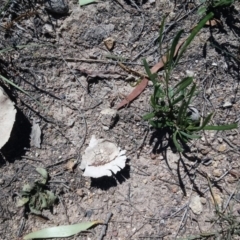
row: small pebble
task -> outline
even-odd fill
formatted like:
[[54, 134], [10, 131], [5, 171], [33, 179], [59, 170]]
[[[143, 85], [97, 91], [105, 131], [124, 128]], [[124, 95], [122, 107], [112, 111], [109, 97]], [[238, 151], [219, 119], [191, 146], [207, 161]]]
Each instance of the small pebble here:
[[178, 191], [178, 187], [176, 186], [174, 187], [172, 187], [172, 192], [175, 193]]
[[152, 160], [156, 159], [157, 155], [153, 153], [150, 154], [151, 159], [154, 159]]
[[223, 108], [228, 108], [232, 106], [232, 103], [227, 101], [225, 102], [224, 102], [223, 106], [222, 104]]
[[206, 94], [209, 95], [211, 95], [212, 91], [212, 89], [210, 88], [206, 90]]
[[102, 194], [102, 190], [100, 189], [98, 189], [97, 192], [98, 195], [101, 195]]
[[138, 186], [137, 182], [133, 182], [133, 187], [135, 188], [139, 187]]
[[205, 205], [207, 202], [206, 198], [202, 197], [200, 197], [200, 200], [203, 205]]
[[120, 213], [122, 211], [121, 206], [118, 206], [116, 209], [117, 213]]
[[112, 234], [113, 237], [117, 237], [118, 235], [118, 231], [113, 231]]
[[223, 157], [222, 155], [217, 155], [219, 156], [214, 157], [214, 161], [221, 161]]
[[186, 70], [186, 75], [190, 77], [193, 77], [194, 76], [194, 72], [190, 70]]
[[212, 168], [217, 168], [219, 164], [219, 161], [214, 161], [212, 166], [214, 167]]
[[213, 193], [213, 198], [211, 195], [211, 200], [214, 205], [215, 201], [219, 206], [220, 208], [222, 205], [223, 200], [219, 194], [215, 193]]
[[93, 212], [93, 210], [87, 210], [85, 213], [85, 217], [91, 218], [90, 217], [92, 216]]
[[162, 178], [165, 176], [165, 175], [166, 174], [162, 172], [161, 173], [160, 172], [158, 176], [160, 180]]
[[206, 149], [202, 149], [201, 152], [203, 155], [207, 155], [210, 151], [212, 149], [208, 148], [204, 148]]
[[163, 160], [165, 158], [161, 155], [160, 154], [158, 158], [161, 160]]
[[76, 193], [81, 197], [83, 197], [85, 195], [83, 189], [77, 189]]
[[53, 26], [50, 24], [45, 24], [44, 26], [43, 24], [42, 31], [45, 33], [53, 33], [54, 31]]
[[191, 198], [189, 206], [194, 214], [198, 214], [197, 215], [201, 213], [203, 209], [201, 201], [199, 196], [195, 196], [191, 197]]
[[154, 181], [156, 180], [156, 176], [151, 176], [151, 180]]
[[146, 179], [144, 179], [143, 182], [145, 184], [147, 184], [148, 180]]
[[225, 151], [227, 147], [226, 144], [222, 144], [218, 146], [217, 150], [221, 152], [224, 152]]
[[218, 177], [220, 177], [222, 175], [222, 171], [219, 169], [214, 169], [213, 172], [213, 176]]

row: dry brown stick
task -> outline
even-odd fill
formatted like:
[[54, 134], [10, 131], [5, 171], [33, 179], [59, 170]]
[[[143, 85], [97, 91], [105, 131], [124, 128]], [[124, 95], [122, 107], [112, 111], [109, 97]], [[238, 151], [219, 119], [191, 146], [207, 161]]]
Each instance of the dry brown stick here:
[[45, 166], [45, 168], [50, 168], [56, 166], [65, 162], [75, 157], [74, 155], [69, 157], [68, 157], [55, 163]]
[[108, 213], [104, 224], [102, 227], [102, 230], [100, 236], [99, 235], [98, 240], [102, 240], [106, 234], [107, 226], [108, 222], [109, 224], [110, 218], [111, 218], [113, 214], [112, 213]]
[[134, 70], [128, 67], [122, 63], [120, 62], [118, 62], [118, 64], [122, 69], [128, 73], [136, 76], [142, 78], [148, 78], [148, 76], [144, 74]]

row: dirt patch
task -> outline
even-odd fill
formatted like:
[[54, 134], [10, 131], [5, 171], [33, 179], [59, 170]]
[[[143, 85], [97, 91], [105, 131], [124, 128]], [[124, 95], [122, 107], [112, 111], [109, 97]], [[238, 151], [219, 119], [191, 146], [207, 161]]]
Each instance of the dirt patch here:
[[[188, 35], [200, 18], [196, 11], [197, 4], [181, 0], [175, 7], [174, 1], [145, 1], [141, 4], [130, 1], [103, 1], [80, 8], [75, 1], [68, 1], [69, 13], [62, 15], [55, 15], [46, 11], [42, 2], [19, 1], [16, 5], [12, 4], [2, 14], [1, 24], [5, 27], [0, 31], [0, 49], [12, 48], [12, 50], [1, 54], [0, 62], [2, 74], [33, 96], [41, 105], [13, 87], [9, 87], [10, 93], [23, 117], [19, 120], [21, 130], [17, 136], [19, 144], [14, 141], [8, 152], [4, 152], [1, 161], [0, 176], [0, 233], [1, 239], [21, 239], [26, 233], [49, 226], [72, 224], [90, 220], [105, 220], [109, 213], [114, 214], [109, 222], [105, 239], [173, 239], [208, 232], [219, 231], [218, 225], [208, 221], [216, 217], [214, 203], [210, 192], [211, 188], [222, 210], [229, 208], [229, 202], [237, 219], [239, 215], [239, 192], [238, 188], [239, 168], [239, 145], [238, 130], [222, 132], [205, 132], [200, 140], [191, 143], [189, 152], [181, 156], [170, 149], [166, 140], [161, 138], [161, 132], [155, 132], [141, 117], [150, 111], [149, 99], [154, 90], [151, 82], [139, 97], [125, 108], [118, 111], [118, 119], [111, 127], [107, 128], [100, 112], [108, 108], [113, 108], [133, 90], [132, 82], [127, 81], [129, 74], [117, 65], [116, 56], [126, 65], [136, 71], [144, 73], [143, 58], [152, 66], [158, 62], [162, 55], [159, 48], [158, 33], [163, 16], [167, 16], [162, 52], [165, 52], [169, 43], [180, 29], [184, 29], [184, 37]], [[221, 14], [222, 27], [203, 28], [190, 46], [171, 78], [171, 84], [175, 84], [189, 74], [194, 76], [199, 92], [192, 104], [204, 115], [214, 111], [213, 124], [220, 124], [239, 122], [239, 63], [238, 59], [240, 3], [235, 3], [230, 12]], [[127, 167], [113, 177], [105, 177], [93, 179], [83, 177], [80, 169], [81, 157], [89, 143], [92, 135], [112, 141], [125, 150], [128, 158]], [[43, 167], [47, 169], [51, 178], [49, 182], [49, 189], [59, 196], [59, 201], [51, 211], [44, 209], [42, 218], [27, 214], [16, 206], [18, 195], [24, 183], [34, 181], [36, 167]], [[42, 133], [41, 149], [30, 145], [30, 136], [29, 123], [38, 122]], [[88, 232], [69, 239], [97, 239], [101, 232], [102, 226], [98, 226]], [[109, 52], [102, 41], [108, 37], [115, 39], [115, 48]], [[69, 160], [75, 160], [77, 165], [71, 172], [67, 166]], [[14, 22], [14, 19], [25, 13], [25, 16]], [[6, 25], [9, 20], [15, 23]], [[139, 79], [133, 76], [135, 82]], [[200, 206], [200, 210], [194, 207]]]

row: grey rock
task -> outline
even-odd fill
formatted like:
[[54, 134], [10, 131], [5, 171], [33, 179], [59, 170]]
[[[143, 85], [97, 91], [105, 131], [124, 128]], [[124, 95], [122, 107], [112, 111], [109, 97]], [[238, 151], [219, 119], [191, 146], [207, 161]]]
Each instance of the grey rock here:
[[67, 14], [69, 12], [69, 8], [68, 5], [65, 0], [47, 0], [45, 4], [45, 7], [49, 12], [57, 14]]
[[101, 25], [93, 27], [88, 29], [83, 38], [89, 42], [91, 44], [95, 45], [100, 44], [103, 40], [104, 38], [108, 37], [108, 36], [114, 29], [114, 25], [112, 24], [101, 24]]
[[119, 116], [118, 115], [117, 110], [112, 109], [110, 108], [106, 108], [101, 111], [101, 121], [105, 128], [103, 128], [107, 130], [111, 128], [112, 128], [118, 119]]
[[198, 215], [199, 214], [201, 213], [203, 209], [200, 197], [198, 196], [193, 196], [190, 201], [189, 207], [190, 207], [193, 213]]

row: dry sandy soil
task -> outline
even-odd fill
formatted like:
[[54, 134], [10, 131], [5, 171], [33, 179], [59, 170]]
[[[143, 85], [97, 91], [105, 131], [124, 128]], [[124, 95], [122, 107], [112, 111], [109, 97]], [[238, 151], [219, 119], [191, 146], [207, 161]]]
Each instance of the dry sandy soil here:
[[[10, 140], [2, 150], [0, 170], [0, 240], [22, 239], [29, 232], [51, 226], [71, 224], [92, 220], [105, 220], [109, 214], [113, 214], [108, 223], [105, 237], [100, 236], [103, 226], [99, 225], [83, 233], [67, 239], [104, 239], [108, 240], [157, 239], [192, 239], [240, 239], [231, 228], [234, 223], [223, 219], [217, 215], [212, 195], [217, 203], [222, 214], [238, 222], [240, 213], [239, 170], [239, 159], [240, 147], [238, 129], [224, 132], [202, 132], [202, 138], [191, 142], [188, 150], [181, 157], [168, 146], [167, 139], [161, 136], [161, 132], [156, 132], [141, 117], [152, 109], [148, 103], [154, 87], [150, 83], [140, 96], [126, 107], [117, 111], [118, 117], [116, 122], [109, 130], [101, 111], [108, 108], [115, 108], [134, 88], [129, 80], [129, 73], [120, 68], [116, 59], [110, 56], [117, 56], [131, 69], [144, 73], [142, 59], [146, 58], [151, 67], [155, 65], [166, 51], [168, 45], [179, 30], [184, 29], [183, 37], [187, 36], [200, 19], [197, 12], [199, 1], [169, 0], [142, 1], [106, 0], [79, 8], [77, 1], [68, 0], [69, 14], [57, 15], [47, 12], [41, 2], [15, 0], [1, 15], [0, 48], [10, 50], [0, 54], [1, 74], [11, 80], [40, 102], [43, 108], [34, 100], [16, 89], [1, 82], [16, 106], [18, 112], [16, 122]], [[238, 122], [240, 109], [239, 74], [240, 3], [235, 3], [232, 7], [219, 13], [220, 25], [204, 27], [196, 37], [181, 60], [171, 78], [171, 84], [175, 84], [188, 75], [193, 76], [198, 87], [198, 93], [192, 104], [204, 116], [211, 112], [215, 113], [213, 123], [217, 125]], [[112, 177], [93, 178], [85, 177], [79, 166], [92, 135], [112, 141], [125, 150], [128, 160], [125, 168]], [[58, 200], [51, 210], [45, 209], [40, 216], [30, 214], [24, 209], [15, 207], [24, 183], [31, 182], [38, 178], [35, 167], [45, 167], [50, 174], [49, 189], [58, 195]], [[34, 122], [40, 125], [41, 133], [41, 148], [36, 148], [30, 141], [31, 127]], [[159, 48], [158, 33], [163, 16], [167, 16], [161, 53]], [[102, 42], [109, 37], [113, 38], [116, 44], [110, 52]], [[69, 168], [69, 161], [75, 161], [74, 169]]]

